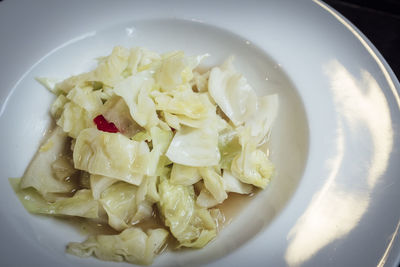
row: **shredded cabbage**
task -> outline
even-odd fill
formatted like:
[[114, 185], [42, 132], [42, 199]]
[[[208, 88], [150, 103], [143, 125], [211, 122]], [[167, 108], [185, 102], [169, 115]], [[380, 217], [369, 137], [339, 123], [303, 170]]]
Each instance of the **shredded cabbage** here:
[[[176, 249], [182, 247], [203, 248], [217, 236], [219, 222], [224, 221], [220, 205], [229, 198], [229, 193], [251, 194], [255, 187], [266, 188], [274, 173], [274, 166], [260, 146], [267, 145], [273, 123], [277, 116], [279, 104], [278, 95], [257, 96], [247, 79], [234, 68], [232, 57], [220, 66], [200, 72], [198, 66], [207, 55], [188, 57], [181, 50], [162, 54], [139, 47], [129, 49], [116, 46], [109, 56], [98, 58], [98, 66], [91, 71], [63, 79], [37, 78], [56, 97], [49, 111], [56, 125], [32, 160], [21, 179], [9, 179], [24, 208], [33, 213], [60, 216], [76, 216], [107, 224], [118, 233], [110, 235], [97, 234], [80, 243], [69, 243], [66, 252], [82, 257], [94, 256], [105, 261], [125, 261], [136, 264], [150, 265], [165, 245], [168, 237], [176, 240]], [[149, 221], [152, 227], [144, 229]]]

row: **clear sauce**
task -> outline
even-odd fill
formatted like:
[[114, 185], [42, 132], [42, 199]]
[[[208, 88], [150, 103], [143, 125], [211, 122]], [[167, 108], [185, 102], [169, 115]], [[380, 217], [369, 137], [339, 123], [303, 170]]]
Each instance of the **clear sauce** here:
[[78, 217], [55, 217], [58, 219], [63, 222], [67, 221], [69, 225], [73, 226], [79, 233], [85, 236], [98, 235], [114, 235], [120, 233], [117, 231], [109, 226], [107, 222], [101, 222], [94, 220], [87, 219]]
[[258, 190], [256, 188], [254, 192], [248, 195], [244, 195], [236, 193], [229, 193], [227, 198], [224, 202], [214, 207], [219, 209], [223, 215], [223, 220], [219, 225], [219, 230], [221, 230], [229, 225], [236, 216], [239, 216], [240, 212], [249, 204], [254, 197]]

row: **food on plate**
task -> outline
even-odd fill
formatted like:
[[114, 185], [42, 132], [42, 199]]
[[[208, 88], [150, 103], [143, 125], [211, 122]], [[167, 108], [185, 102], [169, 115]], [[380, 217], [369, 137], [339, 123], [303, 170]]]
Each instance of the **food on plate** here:
[[[276, 117], [279, 103], [277, 95], [258, 96], [243, 75], [237, 72], [233, 65], [233, 58], [205, 72], [199, 72], [197, 67], [207, 55], [190, 57], [179, 51], [161, 54], [142, 48], [115, 47], [110, 55], [99, 59], [97, 67], [91, 71], [73, 76], [52, 85], [51, 79], [41, 78], [37, 79], [56, 96], [49, 110], [56, 125], [50, 132], [20, 179], [9, 180], [25, 208], [32, 213], [58, 216], [62, 218], [77, 217], [107, 225], [114, 230], [114, 234], [91, 235], [83, 242], [73, 242], [67, 245], [67, 252], [82, 257], [94, 256], [105, 261], [120, 261], [148, 265], [165, 246], [168, 239], [175, 241], [174, 247], [202, 248], [216, 237], [220, 221], [223, 216], [219, 207], [232, 193], [251, 194], [257, 188], [265, 189], [274, 173], [274, 167], [267, 155], [260, 147], [268, 139], [272, 124]], [[144, 227], [145, 223], [157, 220], [155, 227]]]

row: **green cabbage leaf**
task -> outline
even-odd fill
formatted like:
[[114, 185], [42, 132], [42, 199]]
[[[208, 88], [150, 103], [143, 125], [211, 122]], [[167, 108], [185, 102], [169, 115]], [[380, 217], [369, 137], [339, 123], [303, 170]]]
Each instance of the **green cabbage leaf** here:
[[153, 261], [155, 256], [162, 248], [166, 241], [168, 236], [168, 232], [162, 228], [148, 230], [146, 234], [142, 229], [133, 227], [127, 229], [116, 235], [104, 235], [90, 236], [88, 239], [81, 243], [70, 243], [67, 247], [67, 252], [80, 257], [88, 257], [93, 255], [102, 260], [120, 262], [124, 261], [135, 264], [150, 265]]

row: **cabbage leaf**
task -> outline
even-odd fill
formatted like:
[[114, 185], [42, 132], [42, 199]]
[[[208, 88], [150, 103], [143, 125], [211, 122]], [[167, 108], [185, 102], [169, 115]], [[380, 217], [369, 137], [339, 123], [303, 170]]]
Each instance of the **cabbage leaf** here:
[[120, 180], [112, 178], [106, 176], [100, 175], [91, 174], [90, 177], [90, 187], [92, 191], [93, 197], [93, 198], [97, 200], [100, 199], [101, 193], [110, 186]]
[[183, 185], [187, 186], [192, 185], [196, 183], [202, 179], [199, 170], [200, 169], [196, 167], [192, 167], [174, 163], [172, 167], [170, 178], [170, 182], [173, 184], [178, 185]]
[[128, 64], [129, 50], [123, 47], [117, 46], [112, 51], [110, 55], [101, 59], [100, 60], [97, 68], [92, 71], [73, 76], [64, 80], [60, 82], [55, 85], [54, 90], [63, 92], [67, 93], [75, 87], [80, 86], [84, 84], [89, 81], [96, 81], [112, 87], [121, 80], [123, 80], [122, 73], [126, 68]]
[[209, 167], [207, 168], [200, 168], [200, 173], [203, 179], [205, 188], [206, 188], [215, 199], [218, 203], [222, 203], [228, 196], [225, 190], [224, 179], [216, 172], [214, 168]]
[[19, 187], [21, 179], [15, 178], [9, 180], [22, 204], [24, 205], [25, 209], [32, 213], [40, 214], [55, 215], [77, 216], [86, 218], [95, 219], [99, 218], [99, 202], [93, 199], [91, 191], [86, 189], [79, 190], [71, 197], [60, 198], [54, 202], [50, 202], [43, 198], [38, 191], [31, 187], [30, 188], [22, 189]]
[[77, 138], [77, 137], [81, 131], [87, 128], [95, 127], [92, 115], [87, 111], [78, 105], [73, 102], [67, 102], [64, 106], [63, 111], [60, 117], [57, 121], [57, 125], [61, 127], [64, 132], [68, 133], [69, 136], [73, 138]]
[[102, 260], [119, 262], [124, 261], [135, 264], [150, 265], [153, 261], [155, 256], [161, 249], [165, 243], [168, 236], [168, 232], [162, 228], [148, 230], [146, 233], [139, 228], [133, 227], [127, 229], [116, 235], [104, 235], [90, 236], [88, 239], [81, 243], [70, 243], [67, 247], [67, 252], [80, 257], [88, 257], [93, 255]]
[[252, 87], [248, 83], [245, 77], [244, 77], [235, 70], [232, 63], [233, 59], [231, 58], [221, 66], [212, 68], [209, 78], [208, 87], [210, 95], [226, 115], [233, 123], [236, 126], [243, 124], [247, 119], [251, 117], [257, 108], [257, 97]]
[[177, 51], [163, 55], [162, 63], [155, 76], [160, 86], [162, 91], [183, 90], [189, 86], [188, 82], [193, 79], [193, 69], [198, 66], [202, 59], [208, 56], [207, 54], [194, 57], [186, 57], [182, 51]]
[[267, 136], [271, 129], [273, 123], [276, 119], [279, 107], [279, 99], [276, 93], [272, 95], [269, 95], [258, 98], [258, 105], [257, 112], [253, 114], [253, 116], [245, 123], [245, 127], [250, 129], [250, 133], [255, 142], [258, 144], [262, 143]]
[[107, 188], [102, 192], [99, 200], [106, 212], [108, 216], [108, 224], [116, 230], [120, 231], [121, 230], [128, 228], [131, 221], [137, 210], [135, 198], [138, 187], [124, 182], [118, 182], [113, 184]]
[[140, 125], [135, 122], [131, 116], [129, 108], [121, 97], [115, 95], [107, 100], [104, 105], [102, 109], [101, 113], [107, 121], [114, 123], [118, 130], [123, 134], [129, 138], [132, 137], [143, 129]]
[[199, 248], [203, 247], [216, 236], [216, 225], [208, 210], [196, 205], [194, 197], [195, 197], [193, 186], [173, 185], [166, 179], [165, 179], [159, 183], [159, 192], [160, 196], [159, 209], [164, 218], [165, 225], [168, 226], [173, 236], [177, 239], [181, 246]]
[[232, 162], [231, 169], [234, 176], [242, 182], [250, 184], [264, 189], [269, 183], [272, 176], [274, 172], [274, 167], [264, 152], [257, 148], [256, 140], [251, 138], [250, 131], [247, 127], [242, 135], [241, 143], [242, 149], [241, 153], [234, 158]]
[[109, 133], [100, 131], [94, 128], [89, 128], [82, 131], [76, 140], [73, 153], [74, 166], [78, 169], [86, 171], [92, 174], [102, 175], [124, 181], [136, 185], [140, 184], [146, 172], [146, 168], [149, 157], [149, 149], [146, 143], [133, 141], [119, 133]]
[[228, 192], [232, 192], [242, 194], [249, 194], [253, 191], [253, 186], [242, 182], [237, 178], [230, 172], [226, 170], [225, 170], [222, 177], [224, 182], [224, 187], [227, 193]]
[[149, 94], [154, 84], [154, 80], [149, 72], [143, 71], [134, 76], [130, 76], [122, 81], [116, 85], [114, 90], [116, 94], [122, 97], [129, 108], [131, 116], [139, 125], [147, 129], [149, 129], [154, 126], [158, 125], [159, 121], [156, 111], [156, 106]]
[[[63, 179], [64, 177], [59, 178], [51, 165], [62, 156], [69, 153], [69, 145], [70, 143], [68, 137], [60, 127], [56, 127], [50, 134], [44, 144], [38, 150], [25, 172], [21, 180], [21, 189], [31, 187], [35, 188], [45, 198], [48, 193], [70, 193], [76, 185], [70, 181]], [[75, 170], [69, 170], [72, 176], [73, 171]]]
[[184, 165], [197, 167], [218, 165], [220, 159], [220, 155], [218, 147], [218, 134], [217, 129], [213, 128], [197, 129], [184, 126], [177, 132], [172, 140], [170, 145], [166, 153], [166, 155], [172, 162]]

